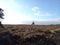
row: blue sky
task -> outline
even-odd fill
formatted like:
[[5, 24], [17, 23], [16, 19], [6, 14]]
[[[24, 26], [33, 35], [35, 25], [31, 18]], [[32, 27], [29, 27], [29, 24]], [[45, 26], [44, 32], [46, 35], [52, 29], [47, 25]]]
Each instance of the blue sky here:
[[60, 23], [59, 19], [60, 21], [60, 0], [0, 0], [0, 8], [4, 9], [4, 14], [5, 14], [4, 18], [5, 18], [2, 22], [5, 24], [21, 24], [25, 22], [23, 21], [44, 21], [47, 22], [45, 21], [49, 22], [53, 23], [53, 22], [57, 23], [58, 21]]

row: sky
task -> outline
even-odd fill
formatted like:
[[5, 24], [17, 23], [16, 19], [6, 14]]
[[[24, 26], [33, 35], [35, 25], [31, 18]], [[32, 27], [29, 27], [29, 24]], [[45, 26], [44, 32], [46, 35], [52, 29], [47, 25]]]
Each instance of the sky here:
[[[40, 24], [60, 24], [60, 0], [0, 0], [0, 8], [2, 8], [4, 11], [3, 13], [4, 13], [5, 16], [4, 16], [5, 19], [2, 20], [2, 22], [3, 24], [24, 24], [25, 23], [27, 24], [27, 23], [32, 23], [34, 21], [36, 22], [36, 24], [39, 24], [40, 23]], [[38, 22], [40, 22], [38, 23]]]

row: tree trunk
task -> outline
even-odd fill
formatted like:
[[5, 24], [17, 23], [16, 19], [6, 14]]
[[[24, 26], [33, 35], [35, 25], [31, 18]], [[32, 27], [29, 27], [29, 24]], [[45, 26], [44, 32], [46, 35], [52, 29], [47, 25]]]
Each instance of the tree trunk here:
[[0, 28], [4, 28], [4, 27], [0, 21]]

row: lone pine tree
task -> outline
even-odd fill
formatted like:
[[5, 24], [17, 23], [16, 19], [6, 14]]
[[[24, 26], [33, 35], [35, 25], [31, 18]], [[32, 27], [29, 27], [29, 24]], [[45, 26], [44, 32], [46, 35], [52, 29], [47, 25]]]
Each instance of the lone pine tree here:
[[2, 19], [5, 19], [3, 18], [4, 14], [3, 12], [4, 10], [0, 8], [0, 28], [4, 28], [4, 27], [1, 22]]
[[33, 20], [32, 25], [35, 25], [34, 21]]

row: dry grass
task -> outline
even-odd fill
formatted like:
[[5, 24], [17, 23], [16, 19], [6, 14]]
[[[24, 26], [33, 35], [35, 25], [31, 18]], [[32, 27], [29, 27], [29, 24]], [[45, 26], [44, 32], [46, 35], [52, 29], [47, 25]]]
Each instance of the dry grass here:
[[[0, 33], [8, 32], [11, 33], [14, 36], [14, 35], [21, 36], [22, 38], [30, 38], [36, 36], [36, 35], [45, 35], [45, 37], [51, 39], [54, 36], [54, 39], [56, 39], [56, 40], [54, 40], [56, 42], [56, 40], [59, 40], [60, 39], [60, 37], [59, 38], [56, 38], [56, 35], [59, 35], [58, 33], [56, 33], [58, 31], [59, 32], [60, 31], [60, 26], [59, 25], [4, 25], [5, 29], [0, 29]], [[58, 42], [58, 41], [57, 41]]]

